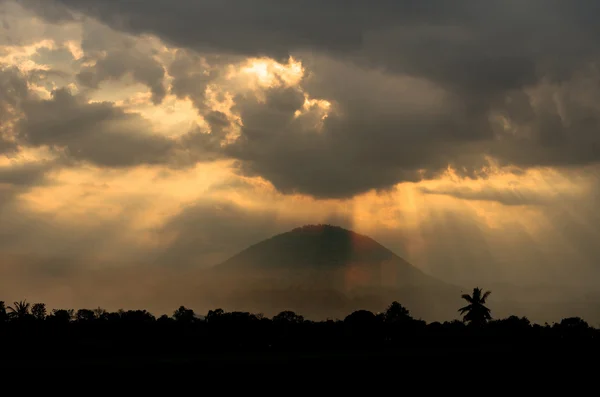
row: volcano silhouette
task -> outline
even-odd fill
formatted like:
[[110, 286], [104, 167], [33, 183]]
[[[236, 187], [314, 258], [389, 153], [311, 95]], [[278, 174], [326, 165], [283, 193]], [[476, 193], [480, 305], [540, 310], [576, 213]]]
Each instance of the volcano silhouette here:
[[212, 283], [229, 306], [238, 310], [249, 310], [267, 313], [283, 310], [295, 310], [305, 315], [315, 317], [331, 317], [348, 314], [348, 311], [363, 309], [381, 312], [393, 299], [407, 305], [414, 315], [424, 318], [455, 318], [456, 306], [460, 297], [460, 289], [428, 275], [369, 237], [333, 225], [307, 225], [268, 239], [249, 247], [212, 269]]

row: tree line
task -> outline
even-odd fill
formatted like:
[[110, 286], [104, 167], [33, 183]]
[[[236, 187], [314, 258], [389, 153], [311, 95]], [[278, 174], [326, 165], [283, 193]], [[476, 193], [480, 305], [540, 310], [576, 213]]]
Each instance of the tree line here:
[[43, 303], [14, 302], [11, 306], [0, 301], [0, 339], [11, 342], [2, 347], [3, 357], [28, 357], [34, 355], [60, 357], [112, 357], [116, 355], [205, 354], [247, 351], [248, 352], [307, 350], [314, 351], [345, 351], [354, 349], [381, 350], [453, 350], [470, 349], [559, 351], [583, 349], [587, 351], [600, 350], [600, 331], [578, 317], [566, 318], [555, 324], [533, 324], [525, 317], [512, 316], [502, 319], [493, 319], [485, 301], [491, 293], [475, 288], [472, 293], [461, 296], [468, 304], [458, 309], [463, 320], [429, 323], [412, 317], [408, 309], [398, 302], [392, 302], [381, 314], [359, 309], [340, 320], [311, 321], [292, 311], [284, 311], [270, 318], [263, 315], [245, 312], [227, 312], [221, 309], [211, 310], [204, 316], [199, 316], [191, 309], [181, 306], [170, 315], [155, 316], [146, 310], [120, 310], [112, 313], [100, 308], [72, 310], [56, 309], [49, 311]]

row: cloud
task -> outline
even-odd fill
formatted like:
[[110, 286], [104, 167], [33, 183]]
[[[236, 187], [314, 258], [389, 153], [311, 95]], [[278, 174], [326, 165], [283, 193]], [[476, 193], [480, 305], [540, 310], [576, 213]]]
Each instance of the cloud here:
[[51, 99], [45, 100], [32, 99], [22, 104], [25, 117], [20, 122], [18, 127], [20, 135], [29, 144], [35, 146], [47, 145], [59, 149], [65, 149], [68, 156], [78, 160], [88, 161], [98, 165], [110, 167], [124, 167], [142, 164], [156, 164], [165, 162], [173, 144], [170, 139], [152, 133], [152, 125], [138, 115], [127, 113], [109, 103], [87, 103], [84, 98], [70, 94], [66, 89], [60, 89], [53, 92]]
[[105, 26], [89, 21], [83, 25], [82, 49], [85, 55], [85, 62], [91, 65], [82, 67], [77, 75], [78, 81], [84, 86], [95, 89], [99, 88], [100, 83], [111, 80], [118, 80], [128, 75], [136, 82], [144, 84], [151, 89], [153, 104], [160, 104], [167, 94], [167, 89], [165, 85], [165, 70], [162, 64], [156, 59], [151, 51], [144, 51], [136, 46], [137, 42], [134, 38], [117, 34]]
[[14, 151], [16, 148], [15, 136], [13, 127], [18, 117], [16, 114], [23, 100], [27, 99], [29, 93], [27, 83], [22, 77], [17, 68], [0, 68], [0, 154], [6, 153], [10, 151]]
[[46, 173], [52, 168], [52, 163], [40, 161], [41, 162], [27, 163], [23, 163], [15, 165], [4, 166], [0, 166], [0, 184], [5, 184], [15, 186], [29, 186], [34, 185], [41, 181]]
[[156, 132], [153, 124], [138, 113], [129, 112], [111, 102], [91, 102], [85, 94], [72, 94], [70, 89], [64, 87], [52, 90], [49, 98], [44, 98], [35, 90], [36, 84], [54, 81], [48, 71], [35, 69], [25, 72], [16, 67], [3, 67], [0, 71], [0, 154], [19, 151], [18, 145], [28, 148], [51, 148], [60, 158], [87, 162], [101, 166], [117, 168], [148, 164], [174, 164], [173, 155], [177, 142]]
[[[51, 38], [60, 43], [74, 39], [81, 35], [79, 20], [71, 17], [71, 13], [68, 9], [53, 1], [33, 0], [1, 0], [0, 5], [0, 46], [27, 46]], [[63, 17], [58, 17], [61, 13]]]
[[597, 132], [600, 127], [600, 108], [596, 105], [600, 97], [600, 91], [596, 88], [600, 80], [600, 75], [596, 67], [588, 67], [578, 72], [569, 80], [559, 84], [547, 80], [521, 93], [508, 94], [505, 99], [507, 106], [497, 108], [495, 114], [499, 119], [498, 124], [502, 124], [502, 130], [498, 135], [499, 140], [490, 146], [490, 154], [506, 163], [519, 165], [524, 167], [539, 166], [557, 166], [570, 167], [596, 163], [599, 159], [598, 152], [600, 141]]
[[[20, 4], [26, 7], [34, 9], [37, 13], [45, 19], [53, 23], [67, 22], [71, 22], [77, 19], [67, 7], [62, 6], [58, 3], [50, 2], [43, 0], [19, 0]], [[10, 3], [7, 0], [6, 3]]]
[[145, 56], [127, 51], [120, 52], [116, 51], [110, 53], [103, 58], [98, 60], [95, 65], [84, 68], [77, 76], [80, 83], [85, 86], [97, 89], [102, 81], [122, 78], [127, 72], [131, 71], [134, 80], [145, 84], [150, 87], [152, 94], [152, 100], [155, 104], [159, 104], [164, 98], [166, 94], [166, 89], [163, 82], [164, 76], [164, 70], [160, 64], [154, 60]]
[[209, 85], [216, 80], [226, 74], [225, 65], [237, 63], [243, 60], [238, 57], [201, 54], [183, 49], [178, 49], [175, 53], [172, 61], [168, 67], [168, 73], [173, 79], [171, 85], [171, 92], [180, 98], [189, 98], [194, 104], [196, 108], [202, 111], [210, 107], [206, 104], [206, 91]]
[[487, 187], [477, 190], [472, 188], [460, 186], [449, 186], [445, 187], [432, 189], [427, 187], [422, 187], [418, 189], [424, 194], [445, 195], [465, 200], [488, 201], [498, 202], [502, 204], [511, 206], [530, 205], [542, 205], [546, 204], [556, 197], [548, 197], [539, 192], [533, 190], [519, 189], [496, 189]]
[[[425, 80], [409, 77], [400, 77], [360, 68], [329, 59], [321, 59], [310, 64], [312, 73], [299, 86], [266, 88], [262, 96], [248, 95], [235, 96], [233, 110], [243, 122], [240, 138], [224, 148], [224, 152], [238, 161], [238, 170], [245, 175], [259, 175], [269, 180], [283, 193], [302, 193], [321, 198], [346, 198], [375, 189], [386, 189], [402, 181], [417, 181], [423, 177], [423, 170], [430, 173], [429, 177], [444, 170], [449, 163], [460, 162], [467, 166], [465, 151], [474, 143], [470, 130], [477, 127], [477, 122], [463, 117], [466, 110], [456, 103], [452, 94]], [[477, 159], [469, 165], [472, 171], [481, 167], [484, 159]], [[323, 104], [314, 103], [306, 108], [309, 93], [314, 100], [323, 99]]]
[[[502, 163], [525, 167], [586, 164], [598, 162], [597, 117], [597, 71], [588, 66], [598, 60], [596, 23], [586, 16], [594, 13], [590, 2], [490, 1], [484, 7], [472, 0], [461, 0], [450, 5], [438, 0], [418, 5], [408, 1], [381, 1], [375, 6], [366, 1], [302, 1], [284, 5], [268, 0], [250, 5], [240, 0], [197, 2], [189, 0], [147, 0], [143, 7], [127, 1], [58, 0], [54, 3], [100, 20], [115, 29], [135, 35], [154, 34], [170, 46], [184, 48], [168, 68], [173, 78], [172, 93], [192, 100], [198, 109], [207, 110], [206, 88], [224, 75], [215, 65], [220, 54], [227, 65], [238, 57], [266, 55], [282, 61], [291, 53], [306, 63], [307, 73], [302, 92], [334, 104], [334, 110], [323, 123], [320, 134], [307, 132], [318, 128], [289, 118], [301, 105], [299, 93], [295, 103], [282, 103], [293, 94], [272, 92], [266, 105], [236, 98], [245, 126], [239, 141], [225, 152], [239, 161], [239, 168], [245, 175], [260, 175], [270, 180], [283, 192], [300, 192], [320, 197], [348, 197], [373, 189], [386, 189], [399, 182], [433, 177], [450, 164], [465, 175], [474, 175], [490, 155]], [[83, 42], [108, 51], [95, 66], [81, 72], [80, 80], [92, 86], [104, 78], [120, 76], [127, 70], [153, 89], [155, 102], [162, 98], [160, 70], [150, 57], [120, 48], [112, 54], [113, 43], [97, 37], [110, 37], [109, 33], [87, 37]]]
[[35, 54], [31, 56], [32, 61], [36, 62], [36, 64], [46, 66], [51, 70], [48, 70], [57, 74], [69, 75], [77, 65], [73, 54], [69, 48], [65, 46], [58, 46], [54, 48], [43, 47], [39, 48]]
[[[595, 5], [585, 0], [569, 2], [531, 0], [521, 1], [488, 1], [485, 7], [473, 0], [461, 0], [448, 4], [441, 0], [434, 0], [418, 5], [408, 0], [383, 0], [374, 5], [366, 0], [330, 1], [306, 0], [284, 5], [272, 0], [260, 0], [251, 4], [241, 0], [214, 0], [199, 2], [191, 0], [147, 0], [141, 8], [138, 3], [121, 0], [107, 2], [100, 0], [57, 0], [55, 4], [95, 17], [116, 29], [138, 34], [155, 34], [175, 46], [252, 56], [265, 55], [285, 59], [290, 52], [306, 49], [359, 58], [404, 73], [419, 74], [423, 77], [449, 82], [478, 91], [514, 88], [535, 78], [536, 62], [558, 77], [574, 63], [584, 60], [592, 53], [597, 54], [593, 40], [598, 31], [592, 18]], [[559, 60], [552, 56], [557, 53], [568, 56]]]
[[0, 229], [0, 251], [6, 243], [10, 244], [14, 236], [18, 234], [14, 227], [20, 216], [20, 212], [18, 208], [19, 195], [24, 193], [34, 187], [43, 185], [48, 183], [47, 175], [57, 165], [53, 162], [39, 161], [34, 162], [0, 165], [0, 221], [3, 225]]

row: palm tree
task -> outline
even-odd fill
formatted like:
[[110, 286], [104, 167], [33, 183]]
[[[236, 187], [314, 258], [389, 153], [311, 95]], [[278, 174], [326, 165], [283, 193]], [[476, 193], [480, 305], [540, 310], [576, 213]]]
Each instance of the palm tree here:
[[490, 310], [485, 305], [487, 299], [492, 292], [487, 290], [484, 294], [482, 288], [474, 288], [472, 295], [464, 294], [461, 297], [469, 303], [467, 306], [463, 307], [458, 310], [464, 317], [464, 321], [474, 325], [480, 325], [484, 324], [491, 319]]
[[10, 311], [9, 316], [18, 320], [23, 320], [30, 316], [30, 312], [29, 314], [30, 308], [30, 303], [23, 301], [15, 302], [12, 304], [14, 305], [7, 308]]

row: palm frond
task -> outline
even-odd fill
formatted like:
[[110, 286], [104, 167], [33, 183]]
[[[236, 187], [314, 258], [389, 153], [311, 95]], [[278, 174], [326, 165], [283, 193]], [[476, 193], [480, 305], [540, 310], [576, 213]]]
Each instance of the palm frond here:
[[492, 291], [486, 291], [483, 295], [481, 299], [482, 303], [485, 303], [486, 299], [490, 296], [491, 292]]
[[460, 297], [463, 299], [472, 304], [473, 302], [473, 298], [468, 294], [464, 294]]

